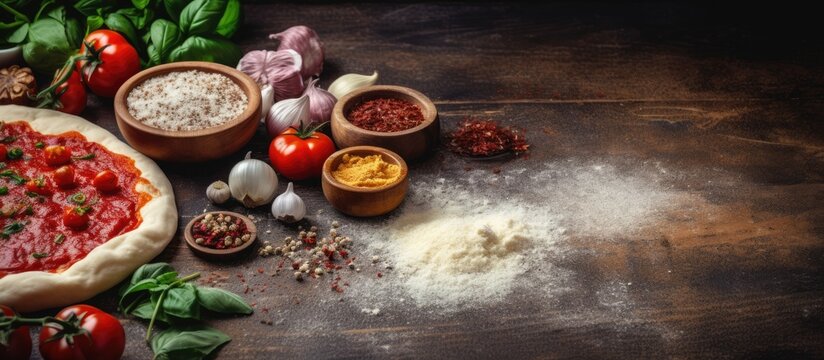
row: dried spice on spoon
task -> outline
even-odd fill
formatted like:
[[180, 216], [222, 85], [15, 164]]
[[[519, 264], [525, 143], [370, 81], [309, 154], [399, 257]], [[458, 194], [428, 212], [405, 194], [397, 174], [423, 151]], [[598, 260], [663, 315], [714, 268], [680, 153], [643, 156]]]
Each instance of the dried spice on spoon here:
[[459, 125], [455, 131], [447, 135], [446, 146], [453, 152], [460, 155], [475, 157], [486, 157], [498, 155], [510, 152], [517, 154], [527, 151], [529, 146], [526, 141], [522, 133], [512, 128], [502, 126], [493, 121], [489, 120], [465, 119]]

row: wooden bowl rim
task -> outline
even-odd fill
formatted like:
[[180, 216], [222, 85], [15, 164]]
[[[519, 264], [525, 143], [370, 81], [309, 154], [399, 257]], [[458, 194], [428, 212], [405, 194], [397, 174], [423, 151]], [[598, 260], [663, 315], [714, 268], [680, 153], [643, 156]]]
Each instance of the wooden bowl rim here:
[[[235, 212], [218, 210], [220, 211], [212, 211], [201, 214], [190, 221], [187, 225], [184, 231], [184, 237], [187, 243], [194, 251], [210, 256], [220, 257], [221, 256], [231, 256], [241, 252], [250, 247], [252, 243], [254, 243], [257, 237], [257, 229], [255, 224], [246, 216]], [[208, 214], [221, 214], [228, 215], [242, 219], [251, 235], [251, 239], [240, 246], [228, 249], [215, 249], [199, 245], [195, 242], [191, 232], [194, 223], [203, 218]]]
[[[350, 192], [363, 193], [378, 193], [386, 191], [402, 185], [408, 176], [408, 166], [402, 157], [396, 153], [381, 147], [364, 145], [348, 147], [340, 150], [334, 153], [327, 158], [324, 164], [322, 173], [323, 179], [336, 188]], [[380, 187], [371, 188], [357, 187], [347, 185], [336, 180], [332, 174], [332, 166], [333, 162], [344, 155], [356, 151], [361, 151], [381, 155], [384, 160], [388, 157], [401, 167], [401, 175], [396, 181]]]
[[[220, 64], [198, 61], [186, 61], [159, 65], [144, 70], [131, 77], [119, 88], [114, 100], [114, 107], [116, 115], [130, 126], [143, 132], [159, 136], [174, 138], [193, 138], [217, 134], [246, 122], [253, 118], [257, 122], [255, 114], [260, 108], [262, 102], [258, 84], [251, 78], [239, 70]], [[132, 89], [150, 78], [178, 71], [188, 71], [197, 70], [212, 73], [217, 73], [226, 76], [238, 85], [247, 96], [247, 107], [239, 116], [220, 125], [191, 131], [174, 131], [161, 129], [147, 125], [134, 118], [128, 110], [127, 101], [127, 96]]]
[[[371, 85], [354, 90], [337, 101], [333, 109], [332, 121], [339, 120], [348, 130], [381, 137], [392, 137], [401, 136], [417, 132], [426, 128], [436, 121], [438, 117], [437, 109], [433, 102], [424, 94], [416, 90], [407, 87], [395, 85]], [[425, 117], [423, 122], [416, 126], [405, 130], [394, 132], [382, 132], [369, 130], [358, 127], [349, 121], [343, 112], [346, 105], [355, 99], [366, 94], [378, 91], [404, 95], [414, 98], [424, 114]]]

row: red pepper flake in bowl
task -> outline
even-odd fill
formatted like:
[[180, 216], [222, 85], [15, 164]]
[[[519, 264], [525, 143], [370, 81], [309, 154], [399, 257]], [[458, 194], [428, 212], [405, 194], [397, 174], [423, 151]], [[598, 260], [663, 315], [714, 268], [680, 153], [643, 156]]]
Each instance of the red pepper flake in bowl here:
[[527, 151], [529, 146], [522, 134], [518, 131], [509, 127], [504, 127], [491, 120], [487, 120], [465, 119], [459, 124], [458, 129], [448, 135], [446, 145], [451, 151], [460, 155], [478, 157], [487, 157], [501, 154], [509, 152], [519, 153]]
[[238, 247], [246, 243], [251, 240], [251, 233], [242, 219], [229, 215], [219, 214], [209, 214], [205, 215], [202, 219], [194, 223], [191, 230], [195, 243], [201, 246], [216, 249], [226, 249]]
[[356, 126], [367, 130], [381, 132], [396, 132], [406, 130], [417, 126], [424, 122], [424, 118], [423, 113], [418, 106], [407, 101], [393, 98], [377, 98], [360, 103], [353, 108], [346, 117], [349, 122]]

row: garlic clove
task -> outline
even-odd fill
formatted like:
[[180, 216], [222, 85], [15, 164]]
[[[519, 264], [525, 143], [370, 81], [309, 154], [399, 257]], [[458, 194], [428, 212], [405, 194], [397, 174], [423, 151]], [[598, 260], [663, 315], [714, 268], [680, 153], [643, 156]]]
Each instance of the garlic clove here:
[[261, 122], [265, 122], [266, 116], [274, 103], [274, 90], [270, 84], [266, 84], [261, 87]]
[[329, 86], [328, 91], [338, 99], [339, 99], [354, 90], [362, 87], [374, 85], [378, 80], [379, 76], [377, 71], [374, 71], [371, 76], [356, 74], [347, 74], [342, 76], [337, 79]]
[[301, 73], [304, 78], [308, 78], [314, 75], [319, 75], [322, 70], [324, 58], [324, 53], [323, 44], [314, 30], [306, 26], [298, 25], [289, 28], [279, 33], [270, 35], [269, 38], [280, 42], [278, 50], [292, 49], [298, 53], [303, 59], [303, 63], [301, 69]]
[[287, 187], [286, 191], [275, 199], [272, 204], [271, 212], [275, 218], [283, 222], [292, 223], [302, 220], [306, 214], [306, 209], [303, 200], [293, 191], [293, 184], [291, 181]]
[[252, 152], [248, 152], [244, 160], [237, 163], [231, 170], [229, 175], [228, 184], [232, 197], [241, 202], [245, 206], [249, 208], [260, 206], [269, 203], [274, 197], [277, 190], [278, 180], [275, 172], [270, 165], [260, 160], [250, 158]]
[[218, 180], [209, 185], [206, 191], [207, 198], [211, 201], [216, 204], [223, 204], [231, 198], [231, 191], [228, 185], [224, 182]]
[[316, 86], [318, 79], [314, 79], [309, 82], [303, 94], [308, 95], [310, 102], [310, 121], [313, 123], [321, 123], [330, 121], [331, 116], [334, 106], [337, 101], [336, 97], [327, 91]]
[[274, 104], [267, 115], [266, 122], [267, 129], [270, 137], [275, 137], [290, 127], [296, 127], [309, 122], [310, 116], [310, 100], [308, 95], [305, 94], [297, 99], [289, 99], [280, 101]]

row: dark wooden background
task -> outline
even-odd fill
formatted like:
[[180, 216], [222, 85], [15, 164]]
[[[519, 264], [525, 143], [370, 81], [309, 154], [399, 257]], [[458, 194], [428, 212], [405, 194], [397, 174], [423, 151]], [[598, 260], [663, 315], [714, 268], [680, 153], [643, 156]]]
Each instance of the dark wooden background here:
[[[220, 319], [210, 323], [234, 338], [217, 356], [230, 359], [418, 357], [431, 358], [593, 357], [598, 358], [824, 358], [824, 120], [824, 45], [815, 11], [776, 4], [768, 7], [667, 4], [562, 5], [454, 4], [258, 4], [245, 5], [246, 22], [237, 39], [245, 50], [274, 48], [267, 35], [300, 23], [316, 29], [326, 46], [326, 60], [321, 82], [324, 87], [341, 74], [381, 72], [380, 83], [404, 85], [421, 91], [435, 101], [447, 130], [467, 115], [485, 116], [524, 128], [533, 147], [529, 159], [516, 161], [532, 171], [545, 162], [566, 159], [615, 159], [626, 174], [643, 161], [658, 161], [686, 175], [667, 185], [689, 193], [715, 210], [714, 215], [672, 219], [659, 225], [666, 237], [633, 237], [607, 242], [573, 238], [572, 244], [588, 251], [574, 252], [557, 265], [570, 271], [577, 285], [551, 306], [532, 306], [529, 300], [515, 299], [491, 309], [430, 316], [368, 316], [346, 303], [318, 314], [315, 304], [338, 301], [326, 284], [298, 284], [285, 277], [255, 277], [257, 267], [273, 268], [274, 261], [252, 255], [233, 263], [209, 263], [195, 257], [178, 234], [157, 260], [171, 262], [179, 271], [229, 276], [218, 285], [243, 294], [246, 285], [235, 276], [243, 273], [248, 282], [269, 287], [266, 292], [243, 295], [259, 309], [250, 317]], [[160, 164], [174, 185], [182, 228], [195, 215], [213, 207], [204, 198], [205, 187], [213, 180], [224, 179], [241, 153], [216, 163], [193, 165]], [[443, 151], [411, 170], [421, 174], [440, 171], [444, 177], [461, 176], [466, 166], [483, 169], [508, 168], [511, 162], [470, 162]], [[319, 184], [303, 183], [297, 187], [318, 223], [337, 218], [356, 227], [359, 220], [339, 216], [324, 202]], [[146, 323], [123, 318], [128, 337], [126, 359], [150, 359], [150, 349], [142, 342]], [[622, 289], [629, 300], [620, 312], [608, 312], [596, 298], [599, 290], [618, 281], [633, 284]], [[110, 102], [95, 100], [83, 116], [119, 135]], [[259, 226], [273, 231], [263, 238], [273, 240], [290, 232], [260, 208], [250, 212], [261, 218]], [[106, 310], [116, 311], [114, 289], [88, 301]], [[265, 160], [267, 140], [262, 130], [246, 148]], [[719, 169], [730, 176], [719, 181]]]

